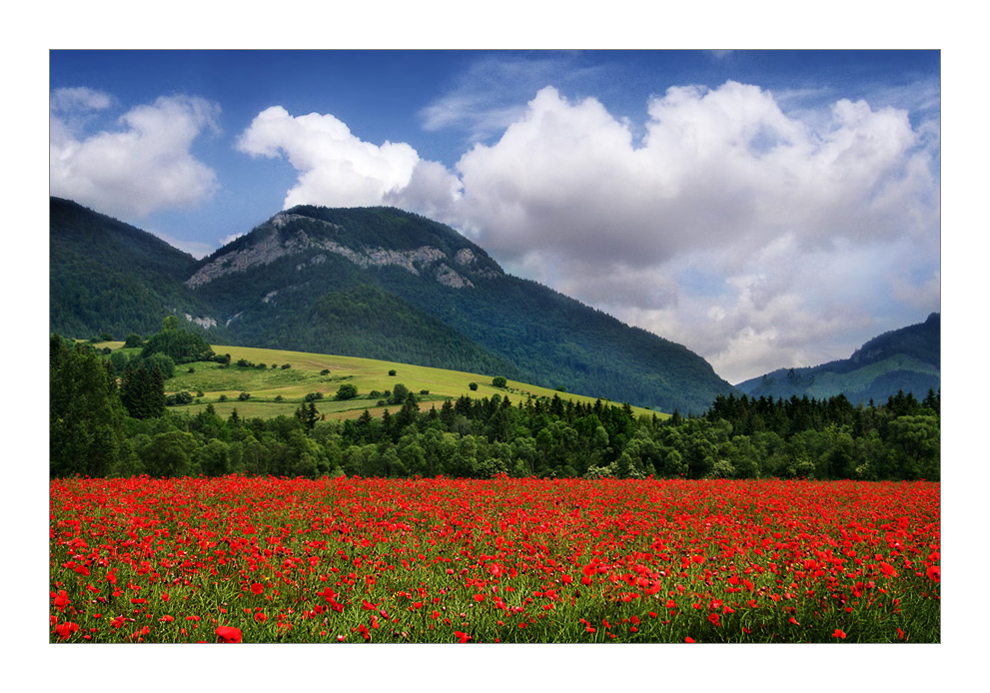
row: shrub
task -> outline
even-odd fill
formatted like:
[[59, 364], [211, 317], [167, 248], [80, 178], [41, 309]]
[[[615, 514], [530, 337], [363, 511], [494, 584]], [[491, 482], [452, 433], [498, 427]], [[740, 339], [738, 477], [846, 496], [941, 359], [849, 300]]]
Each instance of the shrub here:
[[388, 371], [388, 375], [391, 376], [396, 376], [396, 370], [394, 369], [392, 369]]
[[194, 398], [191, 393], [183, 391], [185, 392], [179, 392], [166, 396], [166, 405], [169, 406], [183, 405], [192, 403]]
[[495, 376], [492, 381], [492, 385], [497, 388], [505, 388], [507, 385], [507, 379], [502, 376]]
[[281, 369], [285, 370], [291, 368], [291, 364], [286, 363], [281, 366]]
[[250, 393], [246, 392], [241, 392], [238, 397], [239, 401], [244, 401], [248, 400], [251, 396]]
[[163, 353], [156, 353], [144, 359], [144, 362], [149, 370], [158, 370], [164, 380], [170, 379], [174, 376], [175, 368], [175, 363], [172, 358]]
[[140, 334], [132, 333], [126, 337], [124, 344], [124, 348], [135, 348], [143, 346], [143, 340]]
[[473, 382], [469, 383], [469, 389], [475, 392], [478, 388], [478, 384], [476, 382]]
[[348, 400], [357, 397], [358, 392], [356, 386], [349, 383], [345, 383], [340, 386], [336, 394], [336, 400]]

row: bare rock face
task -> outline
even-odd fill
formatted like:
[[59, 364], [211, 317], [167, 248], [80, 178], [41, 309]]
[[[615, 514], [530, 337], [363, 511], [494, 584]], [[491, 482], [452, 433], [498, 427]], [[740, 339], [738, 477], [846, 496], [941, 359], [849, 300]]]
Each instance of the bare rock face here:
[[302, 270], [308, 265], [320, 264], [326, 261], [326, 252], [339, 255], [361, 267], [398, 266], [417, 276], [432, 276], [440, 283], [454, 289], [474, 288], [474, 283], [450, 266], [452, 265], [487, 278], [498, 276], [497, 270], [473, 268], [478, 259], [470, 248], [462, 248], [451, 258], [439, 248], [426, 245], [410, 250], [395, 250], [378, 247], [363, 247], [356, 249], [325, 238], [313, 238], [302, 229], [287, 236], [279, 232], [296, 219], [321, 224], [331, 231], [341, 228], [331, 223], [293, 214], [281, 213], [270, 219], [270, 232], [247, 247], [230, 251], [202, 267], [184, 283], [191, 288], [197, 288], [227, 274], [244, 272], [253, 267], [271, 263], [280, 258], [291, 255], [309, 255], [298, 263], [295, 269]]

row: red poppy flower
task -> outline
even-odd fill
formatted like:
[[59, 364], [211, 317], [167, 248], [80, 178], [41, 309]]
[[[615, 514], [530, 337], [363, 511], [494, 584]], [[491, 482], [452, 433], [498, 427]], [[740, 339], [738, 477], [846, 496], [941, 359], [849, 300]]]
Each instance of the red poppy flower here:
[[256, 595], [260, 595], [264, 590], [264, 586], [256, 582], [251, 585], [251, 590], [252, 594]]
[[929, 566], [927, 569], [927, 575], [932, 581], [936, 582], [940, 582], [940, 566]]
[[79, 630], [78, 624], [70, 622], [66, 622], [56, 626], [55, 630], [59, 637], [63, 639], [67, 639], [75, 632]]
[[846, 633], [840, 629], [836, 628], [833, 634], [833, 637], [844, 639], [846, 638]]
[[221, 626], [216, 629], [216, 633], [221, 643], [242, 643], [242, 634], [240, 629], [229, 626]]
[[694, 643], [696, 642], [692, 637], [688, 636], [686, 636], [685, 639], [685, 643]]

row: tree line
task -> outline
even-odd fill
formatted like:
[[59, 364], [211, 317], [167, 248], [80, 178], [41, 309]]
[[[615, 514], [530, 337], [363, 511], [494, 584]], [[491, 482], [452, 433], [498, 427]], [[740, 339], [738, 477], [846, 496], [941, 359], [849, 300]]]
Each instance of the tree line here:
[[[301, 403], [294, 416], [242, 419], [235, 410], [224, 419], [210, 405], [194, 415], [164, 408], [163, 373], [144, 352], [119, 375], [113, 362], [85, 345], [74, 345], [52, 334], [50, 354], [51, 476], [165, 476], [238, 474], [288, 476], [432, 477], [437, 476], [487, 478], [502, 474], [513, 477], [656, 478], [794, 478], [888, 480], [940, 479], [940, 394], [930, 392], [922, 401], [902, 392], [883, 403], [854, 406], [842, 395], [826, 399], [719, 396], [703, 416], [636, 416], [630, 406], [605, 402], [584, 403], [560, 398], [461, 397], [427, 408], [407, 391], [379, 418], [366, 411], [357, 420], [323, 420], [313, 399]], [[183, 341], [174, 337], [156, 341], [171, 344]]]

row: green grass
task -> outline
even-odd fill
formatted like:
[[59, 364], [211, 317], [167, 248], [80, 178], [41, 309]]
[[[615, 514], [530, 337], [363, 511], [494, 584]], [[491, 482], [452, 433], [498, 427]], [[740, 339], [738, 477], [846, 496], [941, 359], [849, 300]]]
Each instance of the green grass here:
[[[379, 415], [387, 408], [394, 412], [397, 405], [379, 407], [377, 403], [398, 383], [404, 384], [428, 409], [430, 402], [440, 402], [466, 395], [477, 399], [499, 394], [517, 403], [531, 396], [552, 398], [555, 394], [568, 401], [594, 403], [595, 398], [563, 392], [510, 380], [504, 389], [492, 386], [492, 378], [500, 374], [476, 374], [363, 358], [245, 347], [212, 345], [217, 354], [231, 354], [231, 364], [227, 368], [211, 361], [177, 365], [174, 376], [165, 383], [166, 394], [179, 392], [204, 393], [194, 404], [172, 407], [173, 411], [187, 411], [193, 415], [211, 403], [219, 415], [227, 416], [236, 408], [239, 416], [269, 418], [281, 415], [291, 415], [309, 393], [320, 392], [324, 398], [316, 401], [317, 410], [329, 418], [354, 418], [367, 409], [374, 415]], [[352, 383], [358, 390], [358, 399], [335, 401], [334, 397], [342, 383]], [[256, 364], [266, 364], [266, 368], [243, 368], [235, 365], [241, 358]], [[632, 407], [635, 415], [668, 415], [639, 407]], [[110, 342], [99, 345], [117, 349], [122, 348], [122, 342]], [[251, 394], [248, 400], [238, 400], [243, 391]], [[369, 396], [373, 390], [383, 394], [376, 397]], [[477, 383], [477, 390], [470, 390], [470, 383]]]

